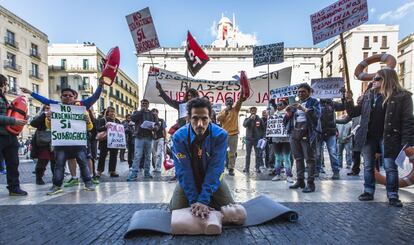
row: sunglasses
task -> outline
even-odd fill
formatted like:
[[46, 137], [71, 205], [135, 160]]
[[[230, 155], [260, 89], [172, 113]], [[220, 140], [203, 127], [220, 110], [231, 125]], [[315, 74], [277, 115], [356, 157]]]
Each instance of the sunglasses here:
[[382, 77], [378, 76], [377, 76], [373, 78], [373, 81], [381, 81], [384, 79]]

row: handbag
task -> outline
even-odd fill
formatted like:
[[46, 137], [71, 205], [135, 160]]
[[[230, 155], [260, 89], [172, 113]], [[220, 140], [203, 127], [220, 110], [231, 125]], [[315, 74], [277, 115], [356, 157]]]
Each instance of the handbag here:
[[[99, 132], [98, 132], [96, 136], [96, 140], [99, 141], [105, 141], [107, 138], [107, 130]], [[104, 118], [105, 124], [106, 126], [106, 122], [107, 124], [106, 118]]]
[[48, 146], [51, 142], [51, 132], [49, 131], [41, 131], [37, 130], [36, 133], [36, 145], [41, 147], [44, 146]]

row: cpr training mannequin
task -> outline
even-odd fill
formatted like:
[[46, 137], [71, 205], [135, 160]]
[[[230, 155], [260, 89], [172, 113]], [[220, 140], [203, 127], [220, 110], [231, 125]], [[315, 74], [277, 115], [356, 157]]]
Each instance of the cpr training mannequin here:
[[181, 235], [216, 235], [221, 234], [222, 230], [222, 224], [227, 225], [243, 225], [246, 219], [246, 212], [245, 208], [241, 205], [237, 204], [231, 204], [226, 206], [221, 207], [220, 211], [211, 210], [207, 218], [203, 218], [199, 217], [192, 214], [191, 208], [187, 208], [175, 210], [172, 211], [171, 226], [171, 230], [172, 234]]

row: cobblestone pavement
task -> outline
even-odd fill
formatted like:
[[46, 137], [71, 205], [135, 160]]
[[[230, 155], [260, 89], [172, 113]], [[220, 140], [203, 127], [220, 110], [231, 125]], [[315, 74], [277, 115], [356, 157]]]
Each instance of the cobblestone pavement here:
[[221, 236], [177, 236], [150, 234], [137, 236], [129, 240], [124, 240], [123, 236], [129, 224], [129, 220], [134, 212], [141, 209], [156, 208], [167, 208], [166, 204], [120, 204], [56, 205], [17, 206], [0, 206], [0, 244], [251, 244], [255, 243], [260, 244], [413, 244], [414, 230], [413, 220], [414, 214], [414, 203], [408, 203], [401, 209], [388, 207], [386, 203], [283, 203], [289, 207], [296, 210], [300, 214], [298, 223], [290, 223], [283, 221], [271, 222], [261, 226], [238, 229], [224, 230]]

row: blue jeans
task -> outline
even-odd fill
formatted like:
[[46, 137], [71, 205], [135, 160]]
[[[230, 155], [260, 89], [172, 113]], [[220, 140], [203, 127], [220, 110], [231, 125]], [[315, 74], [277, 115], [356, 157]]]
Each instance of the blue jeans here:
[[346, 163], [347, 167], [351, 167], [352, 163], [352, 141], [350, 141], [346, 143], [338, 143], [338, 158], [339, 166], [343, 167], [343, 152], [345, 149], [345, 153]]
[[281, 142], [279, 143], [273, 143], [273, 147], [275, 155], [275, 173], [276, 175], [280, 175], [282, 163], [283, 160], [285, 170], [287, 176], [292, 177], [292, 172], [291, 167], [292, 169], [291, 156], [290, 143], [288, 142]]
[[[368, 138], [365, 144], [362, 149], [362, 152], [364, 160], [364, 192], [370, 193], [370, 194], [374, 195], [375, 191], [375, 168], [376, 166], [375, 153], [380, 153], [382, 148], [382, 142], [380, 141], [370, 140]], [[397, 178], [398, 180], [398, 175]]]
[[386, 172], [386, 185], [387, 195], [388, 199], [393, 198], [398, 198], [399, 181], [398, 170], [397, 164], [395, 163], [395, 159], [391, 158], [384, 158], [384, 168]]
[[136, 177], [139, 171], [139, 165], [143, 156], [144, 156], [144, 174], [146, 175], [150, 175], [150, 170], [151, 158], [153, 139], [151, 138], [135, 138], [135, 156], [132, 164], [132, 168], [130, 173], [130, 177]]
[[65, 166], [67, 160], [75, 158], [79, 166], [82, 179], [84, 183], [90, 182], [91, 180], [90, 171], [88, 165], [87, 151], [86, 146], [58, 146], [54, 148], [55, 160], [55, 166], [53, 180], [53, 184], [56, 186], [61, 187], [63, 183]]
[[249, 171], [250, 167], [250, 161], [252, 150], [253, 147], [255, 151], [255, 156], [256, 164], [255, 166], [256, 170], [260, 169], [260, 166], [263, 166], [262, 150], [259, 148], [257, 146], [259, 139], [253, 140], [247, 139], [246, 142], [246, 158], [245, 167], [246, 171]]
[[[334, 134], [333, 136], [323, 137], [322, 142], [318, 142], [321, 144], [325, 141], [328, 150], [331, 166], [332, 171], [335, 173], [339, 172], [339, 166], [337, 148], [336, 136]], [[323, 147], [318, 154], [318, 158], [317, 156], [318, 161], [317, 166], [317, 171], [319, 172], [322, 167], [321, 160], [323, 157], [324, 152], [323, 151]]]

